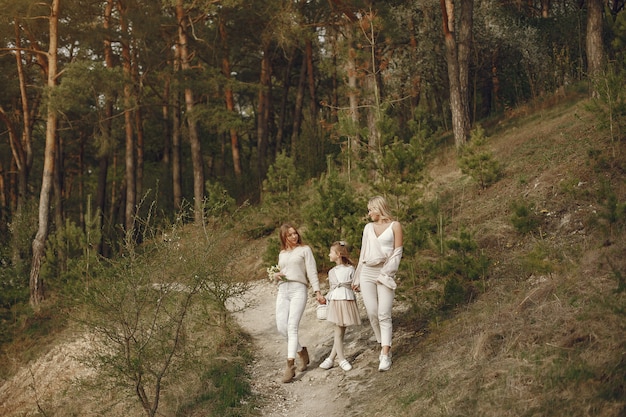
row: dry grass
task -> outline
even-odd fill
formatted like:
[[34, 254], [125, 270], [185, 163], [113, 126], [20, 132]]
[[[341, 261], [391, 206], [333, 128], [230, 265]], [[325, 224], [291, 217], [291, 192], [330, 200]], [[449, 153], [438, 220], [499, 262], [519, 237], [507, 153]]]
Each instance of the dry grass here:
[[[390, 416], [626, 416], [626, 369], [625, 296], [616, 294], [615, 271], [626, 271], [624, 230], [608, 239], [599, 214], [604, 210], [600, 191], [602, 184], [612, 177], [613, 190], [621, 203], [626, 200], [626, 184], [622, 173], [598, 172], [589, 158], [589, 150], [607, 151], [609, 144], [602, 140], [602, 133], [594, 131], [594, 117], [585, 110], [585, 100], [569, 101], [535, 111], [526, 110], [518, 117], [488, 128], [486, 133], [495, 157], [505, 165], [505, 178], [482, 192], [462, 175], [450, 150], [439, 156], [429, 175], [433, 179], [425, 188], [427, 198], [446, 194], [449, 228], [469, 227], [493, 263], [485, 289], [475, 302], [460, 309], [448, 318], [432, 320], [423, 328], [419, 319], [411, 323], [400, 317], [393, 371], [381, 376], [379, 396], [360, 399], [353, 415]], [[521, 236], [510, 223], [511, 205], [515, 200], [534, 206], [542, 221], [539, 231]], [[528, 255], [539, 249], [545, 258], [538, 260], [549, 267], [551, 272], [535, 272]]]

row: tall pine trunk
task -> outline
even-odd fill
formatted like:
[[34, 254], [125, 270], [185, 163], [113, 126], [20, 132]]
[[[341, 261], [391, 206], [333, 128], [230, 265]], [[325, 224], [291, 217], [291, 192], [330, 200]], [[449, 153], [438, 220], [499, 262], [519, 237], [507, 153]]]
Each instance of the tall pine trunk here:
[[271, 76], [270, 47], [269, 42], [265, 42], [263, 46], [263, 56], [261, 60], [260, 87], [258, 97], [257, 124], [257, 140], [258, 162], [258, 172], [259, 178], [263, 178], [265, 172], [267, 168], [267, 153], [269, 134], [270, 95], [271, 85]]
[[[193, 174], [194, 202], [194, 220], [196, 224], [202, 224], [204, 216], [203, 214], [204, 194], [204, 170], [200, 139], [198, 133], [196, 116], [194, 114], [194, 95], [191, 88], [187, 87], [184, 90], [187, 125], [188, 124]], [[186, 29], [187, 31], [186, 14], [183, 5], [183, 0], [177, 0], [176, 9], [176, 13], [178, 25], [178, 33], [179, 43], [177, 47], [180, 48], [180, 57], [181, 69], [184, 71], [189, 71], [191, 67], [189, 60], [188, 43]]]
[[[227, 81], [224, 91], [225, 101], [227, 111], [235, 116], [235, 104], [233, 91], [229, 83], [231, 76], [230, 60], [229, 57], [230, 52], [225, 24], [223, 19], [220, 19], [219, 24], [219, 30], [221, 38], [222, 48], [222, 73]], [[236, 178], [240, 178], [242, 174], [241, 161], [239, 149], [239, 139], [237, 130], [232, 126], [229, 130], [233, 168]]]
[[291, 74], [296, 54], [296, 49], [294, 46], [290, 51], [287, 65], [284, 69], [282, 87], [282, 91], [279, 115], [275, 146], [275, 155], [281, 152], [284, 145], [284, 141], [288, 102], [289, 92], [291, 85]]
[[[452, 118], [452, 125], [456, 148], [458, 149], [465, 145], [469, 136], [470, 128], [468, 106], [467, 108], [468, 99], [463, 97], [463, 93], [462, 82], [467, 82], [467, 78], [465, 75], [461, 76], [462, 67], [459, 57], [459, 53], [455, 34], [454, 11], [455, 7], [454, 0], [440, 0], [442, 15], [443, 30], [446, 52], [446, 56], [450, 95], [450, 107]], [[460, 0], [463, 2], [472, 0]]]
[[27, 189], [29, 176], [33, 161], [32, 142], [31, 116], [30, 101], [27, 91], [27, 82], [22, 59], [21, 42], [21, 38], [18, 20], [19, 19], [15, 18], [15, 29], [16, 49], [15, 53], [19, 84], [20, 88], [20, 96], [22, 107], [22, 113], [23, 127], [21, 143], [16, 141], [14, 142], [15, 148], [18, 152], [13, 154], [17, 156], [16, 161], [19, 170], [18, 179], [18, 194], [17, 207], [18, 217], [21, 212], [27, 195]]
[[291, 157], [295, 159], [298, 153], [298, 137], [299, 137], [301, 128], [303, 115], [302, 114], [306, 82], [306, 65], [303, 59], [300, 69], [298, 83], [296, 93], [293, 117], [290, 152]]
[[361, 138], [359, 132], [359, 122], [360, 118], [359, 105], [358, 77], [357, 64], [357, 55], [356, 48], [354, 44], [354, 25], [350, 23], [346, 29], [346, 42], [348, 45], [348, 52], [346, 58], [346, 68], [348, 88], [347, 92], [349, 105], [349, 119], [351, 120], [354, 130], [348, 143], [350, 148], [348, 154], [349, 159], [348, 164], [348, 175], [351, 175], [353, 161], [358, 161], [358, 157], [360, 150], [360, 144]]
[[[136, 167], [135, 142], [133, 124], [132, 98], [131, 69], [131, 58], [130, 45], [127, 39], [121, 42], [122, 48], [122, 65], [125, 78], [125, 83], [123, 88], [124, 100], [125, 163], [125, 186], [126, 196], [125, 200], [124, 221], [126, 233], [131, 232], [134, 226], [136, 207]], [[120, 13], [120, 21], [122, 28], [122, 32], [130, 36], [128, 26], [123, 17], [124, 12], [121, 8]]]
[[172, 116], [172, 153], [171, 157], [172, 163], [172, 176], [173, 198], [174, 207], [179, 211], [182, 207], [182, 176], [181, 153], [181, 121], [180, 110], [181, 102], [177, 91], [175, 94]]
[[[98, 243], [97, 252], [102, 255], [106, 255], [105, 245], [106, 237], [103, 228], [106, 209], [106, 199], [108, 172], [110, 153], [108, 149], [103, 152], [99, 152], [98, 163], [98, 174], [96, 194], [96, 207], [98, 219], [98, 226], [102, 232]], [[104, 55], [106, 68], [112, 70], [114, 66], [112, 47], [110, 37], [108, 33], [111, 27], [111, 18], [114, 0], [107, 0], [105, 7], [103, 26], [105, 32], [104, 49]], [[112, 125], [114, 97], [107, 94], [105, 101], [105, 120], [102, 121], [101, 135], [108, 141], [110, 140]]]
[[[172, 153], [171, 157], [172, 161], [172, 181], [173, 199], [174, 207], [179, 211], [182, 207], [182, 176], [181, 153], [181, 102], [179, 90], [175, 89], [173, 94], [172, 119], [172, 134], [171, 141]], [[175, 48], [174, 53], [174, 73], [180, 71], [180, 48]]]
[[[53, 179], [56, 148], [57, 116], [50, 102], [47, 106], [46, 125], [46, 134], [44, 154], [44, 162], [38, 212], [38, 229], [32, 244], [32, 260], [29, 280], [30, 302], [33, 307], [37, 308], [45, 296], [43, 280], [40, 275], [41, 265], [49, 230], [49, 220], [50, 198]], [[58, 23], [59, 17], [60, 0], [52, 0], [49, 22], [49, 46], [47, 56], [47, 80], [48, 94], [50, 95], [56, 86], [57, 72]]]
[[591, 82], [591, 93], [592, 97], [599, 97], [599, 93], [596, 86], [599, 78], [602, 74], [604, 67], [605, 54], [604, 53], [602, 36], [603, 28], [603, 19], [602, 15], [603, 9], [603, 4], [602, 0], [587, 0], [587, 11], [586, 48], [587, 61], [588, 65], [587, 71]]
[[458, 55], [459, 65], [459, 74], [460, 92], [462, 103], [464, 121], [465, 127], [468, 137], [471, 127], [470, 108], [469, 77], [469, 73], [473, 20], [473, 10], [474, 0], [461, 0], [461, 21], [459, 27]]
[[134, 121], [136, 134], [136, 146], [135, 150], [136, 162], [136, 171], [135, 175], [136, 181], [135, 191], [136, 199], [143, 199], [144, 156], [144, 132], [143, 125], [142, 104], [141, 100], [142, 94], [142, 84], [140, 80], [139, 69], [139, 60], [137, 43], [135, 38], [133, 38], [133, 58], [131, 62], [132, 79], [133, 85], [137, 87], [133, 90], [135, 99]]

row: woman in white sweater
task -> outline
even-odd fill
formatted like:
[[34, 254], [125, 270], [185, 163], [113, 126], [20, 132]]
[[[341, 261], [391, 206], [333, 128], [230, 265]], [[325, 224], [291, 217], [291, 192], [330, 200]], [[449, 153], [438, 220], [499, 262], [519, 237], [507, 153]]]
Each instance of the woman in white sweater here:
[[377, 342], [381, 344], [379, 371], [386, 371], [391, 368], [392, 319], [391, 315], [396, 286], [395, 278], [403, 251], [403, 232], [400, 223], [393, 219], [385, 199], [379, 195], [369, 200], [368, 205], [368, 216], [373, 220], [364, 227], [360, 255], [353, 283], [353, 289], [361, 291], [363, 300], [370, 323], [375, 335]]
[[309, 282], [315, 292], [318, 303], [324, 302], [324, 298], [321, 294], [316, 264], [311, 248], [303, 244], [301, 237], [296, 228], [288, 224], [283, 224], [280, 229], [281, 249], [278, 260], [279, 273], [275, 274], [275, 278], [278, 282], [278, 293], [276, 301], [276, 322], [279, 333], [287, 338], [287, 364], [282, 380], [285, 383], [291, 382], [295, 376], [295, 358], [297, 353], [300, 360], [298, 371], [305, 371], [310, 361], [306, 347], [301, 346], [298, 337], [299, 325], [306, 306]]

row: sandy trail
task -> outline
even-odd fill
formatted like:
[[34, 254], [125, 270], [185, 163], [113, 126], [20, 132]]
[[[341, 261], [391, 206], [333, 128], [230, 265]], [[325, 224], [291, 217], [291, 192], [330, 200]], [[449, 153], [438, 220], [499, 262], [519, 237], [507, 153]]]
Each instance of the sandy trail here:
[[[309, 298], [306, 310], [301, 322], [300, 333], [301, 343], [308, 347], [311, 363], [307, 371], [297, 373], [294, 383], [283, 384], [281, 380], [286, 360], [286, 342], [277, 332], [275, 322], [275, 304], [277, 287], [266, 280], [257, 280], [242, 299], [236, 301], [237, 305], [248, 305], [245, 309], [234, 313], [235, 318], [253, 339], [255, 360], [249, 366], [252, 388], [262, 398], [261, 415], [267, 417], [346, 417], [358, 415], [353, 399], [355, 395], [370, 387], [378, 377], [378, 348], [371, 338], [372, 332], [366, 319], [362, 301], [358, 299], [363, 325], [347, 328], [345, 340], [345, 352], [348, 359], [353, 365], [353, 370], [345, 372], [337, 366], [327, 371], [317, 367], [330, 352], [333, 342], [333, 324], [316, 318], [317, 303], [313, 297]], [[70, 334], [67, 341], [61, 341], [46, 354], [5, 381], [0, 380], [0, 416], [33, 416], [42, 415], [40, 407], [44, 410], [80, 409], [82, 415], [105, 415], [89, 406], [87, 398], [79, 405], [72, 404], [73, 398], [85, 395], [76, 384], [76, 380], [89, 375], [93, 372], [75, 358], [77, 353], [85, 350], [92, 342], [88, 337]], [[120, 410], [108, 408], [107, 415], [132, 415], [123, 410], [124, 402], [119, 402]], [[143, 415], [142, 411], [137, 408], [137, 415]]]
[[316, 318], [316, 300], [310, 296], [301, 324], [299, 336], [301, 342], [309, 351], [311, 363], [306, 371], [297, 373], [294, 382], [285, 384], [281, 380], [286, 360], [286, 341], [277, 332], [275, 322], [275, 303], [277, 287], [267, 281], [261, 280], [254, 283], [247, 296], [248, 308], [234, 314], [239, 323], [252, 337], [255, 344], [256, 360], [250, 365], [253, 389], [267, 399], [262, 408], [262, 415], [268, 417], [290, 416], [307, 417], [345, 417], [354, 413], [352, 400], [355, 394], [367, 388], [372, 381], [372, 373], [378, 373], [378, 353], [375, 341], [371, 339], [372, 332], [365, 317], [362, 301], [358, 300], [363, 322], [362, 326], [355, 326], [347, 328], [344, 347], [347, 359], [353, 364], [353, 370], [346, 372], [337, 366], [327, 371], [317, 367], [330, 352], [333, 342], [333, 324]]

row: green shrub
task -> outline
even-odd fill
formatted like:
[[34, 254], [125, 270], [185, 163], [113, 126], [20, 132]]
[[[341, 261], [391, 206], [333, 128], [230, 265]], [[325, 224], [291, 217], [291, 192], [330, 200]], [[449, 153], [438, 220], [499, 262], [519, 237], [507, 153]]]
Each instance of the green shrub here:
[[[598, 127], [607, 132], [611, 141], [613, 157], [615, 157], [618, 148], [618, 144], [622, 139], [626, 130], [626, 71], [614, 63], [609, 63], [606, 67], [605, 73], [601, 76], [594, 77], [594, 89], [598, 94], [586, 105], [587, 109], [595, 114]], [[623, 49], [622, 45], [619, 49]]]
[[276, 224], [279, 225], [285, 222], [300, 222], [299, 209], [302, 202], [302, 192], [301, 194], [302, 181], [296, 170], [293, 158], [289, 157], [283, 152], [277, 155], [275, 162], [268, 168], [267, 177], [263, 182], [262, 203], [271, 220]]
[[528, 206], [522, 202], [513, 202], [511, 205], [512, 214], [510, 218], [513, 225], [517, 231], [522, 234], [527, 234], [536, 230], [541, 224], [541, 217], [535, 213], [532, 206]]
[[457, 276], [466, 281], [474, 281], [485, 278], [489, 264], [489, 258], [480, 252], [476, 243], [469, 232], [462, 230], [457, 238], [450, 239], [446, 241], [447, 252], [442, 263], [441, 272], [447, 276]]
[[467, 290], [467, 285], [459, 277], [455, 276], [450, 276], [446, 281], [444, 287], [443, 297], [441, 309], [445, 310], [452, 309], [458, 306], [466, 303], [468, 291]]
[[484, 281], [486, 279], [490, 262], [488, 257], [482, 253], [468, 231], [461, 230], [458, 237], [445, 240], [444, 245], [444, 252], [438, 261], [431, 264], [431, 274], [435, 280], [444, 280], [440, 309], [446, 310], [471, 301], [476, 291], [476, 282], [480, 280]]
[[209, 216], [216, 216], [233, 213], [237, 207], [235, 199], [230, 195], [223, 185], [218, 182], [206, 181], [205, 186], [207, 194], [204, 204]]
[[549, 253], [548, 248], [545, 244], [541, 243], [534, 246], [532, 250], [523, 257], [521, 264], [524, 270], [529, 274], [548, 274], [554, 271], [554, 266]]
[[610, 184], [605, 183], [601, 188], [599, 198], [601, 209], [598, 214], [598, 217], [603, 220], [602, 227], [609, 239], [613, 239], [617, 235], [620, 228], [626, 221], [626, 203], [622, 203], [620, 202], [616, 193]]
[[321, 176], [320, 180], [314, 183], [315, 194], [311, 200], [303, 209], [305, 220], [306, 230], [303, 234], [306, 242], [312, 246], [319, 264], [328, 264], [327, 254], [329, 246], [333, 241], [342, 240], [347, 241], [352, 248], [360, 246], [362, 229], [364, 225], [362, 220], [365, 203], [359, 201], [348, 181], [338, 175], [335, 170], [329, 167], [329, 172]]
[[495, 159], [492, 152], [485, 149], [486, 145], [487, 139], [484, 135], [484, 131], [481, 126], [477, 126], [475, 130], [472, 131], [470, 140], [465, 146], [461, 148], [458, 160], [461, 171], [475, 180], [484, 189], [499, 180], [502, 174], [502, 169], [499, 162]]
[[[400, 132], [396, 121], [384, 114], [379, 124], [381, 136], [378, 147], [370, 150], [364, 157], [362, 168], [368, 176], [367, 182], [371, 185], [374, 194], [384, 195], [387, 199], [397, 217], [402, 220], [407, 220], [407, 214], [410, 214], [413, 202], [419, 201], [421, 196], [421, 189], [414, 185], [423, 181], [425, 167], [430, 153], [433, 147], [432, 133], [427, 124], [417, 120], [409, 121], [407, 133]], [[402, 139], [405, 135], [409, 137], [408, 141]]]

